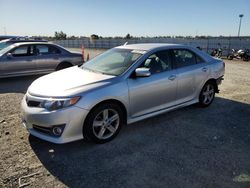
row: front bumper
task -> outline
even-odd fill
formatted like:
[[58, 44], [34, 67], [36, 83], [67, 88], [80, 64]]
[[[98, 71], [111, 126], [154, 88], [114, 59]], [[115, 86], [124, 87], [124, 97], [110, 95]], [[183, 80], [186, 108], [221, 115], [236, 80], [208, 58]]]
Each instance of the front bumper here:
[[[89, 111], [75, 106], [73, 106], [58, 110], [54, 111], [49, 111], [43, 108], [37, 107], [28, 107], [26, 100], [24, 95], [21, 106], [22, 110], [22, 118], [24, 127], [28, 130], [30, 134], [44, 140], [55, 143], [60, 144], [78, 140], [83, 138], [82, 131], [83, 124], [86, 117]], [[48, 133], [40, 131], [34, 126], [38, 126], [48, 130], [55, 126], [59, 125], [65, 125], [62, 134], [58, 137], [51, 134], [46, 134]], [[33, 99], [37, 97], [32, 96]]]

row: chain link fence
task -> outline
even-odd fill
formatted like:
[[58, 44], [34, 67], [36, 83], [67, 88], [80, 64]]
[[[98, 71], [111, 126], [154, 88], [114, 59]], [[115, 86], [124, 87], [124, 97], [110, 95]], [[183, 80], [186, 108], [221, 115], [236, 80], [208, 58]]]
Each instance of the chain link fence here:
[[220, 38], [220, 37], [216, 38], [215, 37], [211, 38], [200, 39], [196, 38], [149, 38], [127, 39], [95, 39], [95, 40], [87, 38], [82, 39], [68, 40], [61, 40], [53, 41], [53, 43], [60, 45], [67, 48], [80, 48], [83, 44], [85, 48], [107, 49], [111, 48], [125, 44], [127, 42], [128, 44], [145, 43], [163, 43], [182, 44], [189, 45], [195, 47], [200, 47], [202, 50], [207, 52], [208, 53], [212, 53], [210, 52], [214, 49], [221, 48], [222, 50], [222, 55], [226, 55], [230, 53], [232, 48], [233, 49], [250, 49], [250, 37], [224, 37]]

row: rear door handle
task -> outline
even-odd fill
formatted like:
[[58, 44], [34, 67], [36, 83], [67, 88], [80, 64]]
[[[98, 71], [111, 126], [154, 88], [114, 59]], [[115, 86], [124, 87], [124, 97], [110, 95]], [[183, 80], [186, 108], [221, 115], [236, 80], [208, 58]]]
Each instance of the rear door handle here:
[[172, 75], [167, 78], [172, 81], [175, 80], [176, 76], [177, 75]]
[[203, 67], [202, 70], [203, 72], [207, 72], [208, 69], [205, 67]]

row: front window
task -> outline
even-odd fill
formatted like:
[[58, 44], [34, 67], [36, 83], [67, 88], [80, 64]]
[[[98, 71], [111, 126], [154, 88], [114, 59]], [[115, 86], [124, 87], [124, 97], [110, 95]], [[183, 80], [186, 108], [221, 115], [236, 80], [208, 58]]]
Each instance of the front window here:
[[153, 74], [158, 73], [171, 70], [172, 68], [171, 61], [168, 50], [163, 50], [165, 51], [159, 51], [151, 55], [144, 61], [140, 67], [148, 68], [152, 75]]
[[104, 74], [113, 75], [117, 76], [123, 73], [146, 51], [135, 50], [131, 49], [124, 49], [114, 48], [98, 56], [87, 62], [82, 65], [82, 68], [85, 69], [95, 72], [103, 73]]
[[32, 45], [33, 46], [29, 45], [25, 45], [23, 46], [17, 47], [16, 49], [12, 50], [11, 54], [12, 54], [13, 57], [19, 57], [26, 56], [30, 56], [34, 55], [34, 46]]

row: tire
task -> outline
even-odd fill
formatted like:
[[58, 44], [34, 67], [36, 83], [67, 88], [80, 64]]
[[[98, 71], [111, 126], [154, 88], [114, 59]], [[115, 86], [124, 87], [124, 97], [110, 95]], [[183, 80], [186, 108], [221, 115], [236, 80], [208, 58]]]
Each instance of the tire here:
[[233, 60], [233, 56], [232, 55], [228, 55], [227, 58], [229, 60]]
[[105, 103], [99, 105], [92, 110], [91, 110], [89, 115], [87, 117], [83, 126], [83, 136], [85, 140], [94, 142], [100, 144], [110, 141], [116, 137], [125, 121], [125, 116], [124, 118], [123, 112], [119, 105], [114, 103]]
[[212, 103], [214, 99], [215, 93], [216, 88], [213, 82], [207, 82], [203, 87], [200, 93], [199, 98], [199, 105], [202, 107], [207, 107]]
[[70, 63], [61, 63], [57, 66], [56, 71], [57, 71], [67, 68], [71, 67], [73, 65]]
[[242, 59], [244, 61], [248, 61], [249, 59], [249, 57], [245, 56], [243, 56]]

